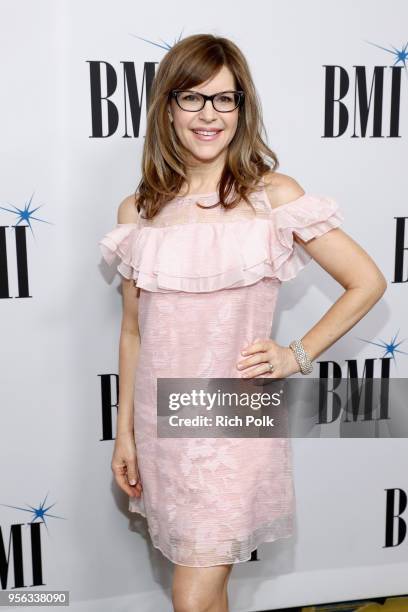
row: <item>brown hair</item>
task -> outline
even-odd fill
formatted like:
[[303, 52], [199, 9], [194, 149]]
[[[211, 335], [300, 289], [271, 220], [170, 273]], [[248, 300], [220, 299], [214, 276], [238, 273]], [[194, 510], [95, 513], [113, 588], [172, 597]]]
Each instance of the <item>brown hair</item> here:
[[[153, 81], [147, 118], [147, 125], [142, 160], [142, 176], [135, 195], [138, 210], [144, 209], [146, 218], [151, 218], [169, 201], [180, 194], [181, 187], [186, 180], [185, 149], [178, 139], [170, 120], [167, 110], [170, 92], [174, 89], [189, 89], [210, 79], [224, 66], [230, 69], [236, 81], [236, 89], [244, 91], [244, 103], [239, 108], [237, 130], [228, 148], [227, 158], [218, 186], [219, 204], [232, 209], [242, 199], [249, 204], [248, 195], [255, 190], [262, 176], [271, 170], [275, 171], [279, 164], [276, 154], [267, 145], [261, 136], [265, 131], [260, 104], [247, 61], [238, 47], [229, 39], [209, 34], [198, 34], [186, 37], [174, 45], [161, 61]], [[226, 200], [233, 189], [237, 195], [226, 204]], [[269, 164], [265, 157], [270, 157]]]

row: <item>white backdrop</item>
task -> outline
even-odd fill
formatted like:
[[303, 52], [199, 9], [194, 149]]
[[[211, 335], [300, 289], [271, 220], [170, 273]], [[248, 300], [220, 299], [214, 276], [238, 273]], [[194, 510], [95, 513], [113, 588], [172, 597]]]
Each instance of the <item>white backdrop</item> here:
[[[381, 357], [391, 357], [382, 344], [403, 341], [391, 362], [391, 377], [407, 376], [406, 265], [402, 283], [394, 280], [396, 217], [407, 217], [407, 74], [402, 69], [399, 137], [390, 137], [391, 67], [398, 58], [389, 51], [406, 43], [408, 8], [404, 0], [326, 3], [322, 0], [281, 2], [189, 1], [149, 3], [65, 0], [1, 0], [1, 93], [0, 226], [0, 269], [1, 299], [0, 569], [1, 589], [47, 590], [70, 589], [72, 610], [170, 610], [171, 565], [149, 542], [127, 511], [127, 498], [115, 486], [110, 469], [114, 439], [103, 439], [103, 389], [110, 389], [115, 404], [121, 303], [119, 275], [102, 264], [97, 241], [115, 225], [118, 202], [134, 191], [139, 179], [146, 115], [146, 84], [142, 85], [145, 62], [161, 62], [166, 45], [192, 33], [207, 32], [227, 36], [238, 44], [248, 59], [262, 103], [269, 144], [280, 158], [280, 171], [295, 177], [307, 192], [335, 197], [345, 215], [344, 229], [372, 255], [390, 283], [386, 295], [366, 317], [317, 360], [337, 362], [346, 377], [348, 360], [354, 360], [362, 377], [366, 359], [374, 359], [375, 377], [380, 376]], [[297, 511], [297, 537], [261, 545], [257, 560], [235, 566], [230, 585], [231, 610], [250, 611], [370, 596], [405, 594], [408, 568], [407, 539], [385, 547], [386, 489], [408, 490], [406, 440], [297, 439], [293, 441]], [[342, 292], [342, 288], [312, 261], [297, 278], [283, 285], [271, 336], [283, 344], [306, 333]], [[111, 98], [119, 113], [118, 129], [107, 137], [106, 103], [102, 105], [104, 137], [92, 137], [89, 62], [109, 62], [118, 77], [117, 87]], [[375, 66], [385, 66], [382, 137], [373, 137], [373, 108], [369, 115], [367, 133], [362, 135], [358, 107], [354, 132], [355, 66], [365, 66], [368, 98]], [[349, 90], [343, 101], [348, 111], [348, 127], [341, 136], [324, 137], [326, 66], [341, 66], [349, 78]], [[139, 135], [132, 134], [128, 99], [126, 138], [123, 62], [133, 62], [142, 103]], [[28, 293], [18, 279], [15, 226], [26, 225]], [[15, 582], [19, 563], [12, 544], [21, 528], [23, 582]], [[31, 550], [40, 551], [31, 522], [40, 524], [41, 555], [33, 564]], [[338, 108], [335, 104], [334, 133], [338, 132]], [[104, 413], [111, 416], [114, 436], [115, 407]], [[28, 221], [21, 211], [33, 211]]]

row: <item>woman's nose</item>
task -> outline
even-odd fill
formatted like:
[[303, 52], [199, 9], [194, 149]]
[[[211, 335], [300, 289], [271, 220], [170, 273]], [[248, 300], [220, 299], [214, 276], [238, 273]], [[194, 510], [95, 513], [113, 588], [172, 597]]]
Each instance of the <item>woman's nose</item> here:
[[216, 116], [216, 112], [212, 104], [211, 100], [206, 100], [205, 104], [203, 108], [200, 112], [201, 116], [208, 120], [208, 119], [215, 118]]

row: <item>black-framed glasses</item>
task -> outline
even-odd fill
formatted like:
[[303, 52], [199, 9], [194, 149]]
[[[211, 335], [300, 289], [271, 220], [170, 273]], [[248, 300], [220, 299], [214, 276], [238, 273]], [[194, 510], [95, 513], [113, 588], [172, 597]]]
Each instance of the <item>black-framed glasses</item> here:
[[175, 98], [176, 102], [181, 109], [190, 112], [196, 112], [203, 109], [207, 100], [210, 100], [214, 109], [218, 112], [230, 112], [234, 110], [240, 105], [244, 98], [244, 91], [224, 91], [209, 96], [192, 90], [173, 90], [170, 95]]

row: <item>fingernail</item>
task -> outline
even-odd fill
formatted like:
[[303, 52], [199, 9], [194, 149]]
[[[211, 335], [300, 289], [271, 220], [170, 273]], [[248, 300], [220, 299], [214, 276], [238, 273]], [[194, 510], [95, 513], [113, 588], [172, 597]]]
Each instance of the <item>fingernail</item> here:
[[246, 355], [247, 353], [246, 349], [245, 351], [244, 349], [241, 353], [243, 354], [241, 355]]
[[136, 480], [133, 479], [129, 481], [130, 485], [135, 485], [136, 484]]

